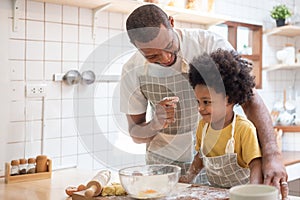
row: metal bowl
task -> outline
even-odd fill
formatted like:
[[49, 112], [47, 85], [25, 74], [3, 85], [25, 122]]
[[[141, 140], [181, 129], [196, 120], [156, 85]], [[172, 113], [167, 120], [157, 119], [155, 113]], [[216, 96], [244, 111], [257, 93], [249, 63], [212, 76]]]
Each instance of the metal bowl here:
[[178, 182], [181, 171], [180, 167], [172, 165], [158, 164], [153, 165], [146, 165], [136, 166], [124, 168], [119, 170], [119, 175], [120, 181], [122, 185], [126, 191], [131, 197], [139, 199], [158, 198], [166, 196], [171, 192], [174, 187]]

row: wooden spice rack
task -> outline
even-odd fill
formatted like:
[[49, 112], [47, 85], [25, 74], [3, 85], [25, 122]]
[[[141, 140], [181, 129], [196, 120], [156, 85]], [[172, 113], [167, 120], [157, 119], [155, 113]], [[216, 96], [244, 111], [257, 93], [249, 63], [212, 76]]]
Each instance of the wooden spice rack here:
[[31, 181], [43, 179], [46, 179], [51, 178], [52, 172], [52, 163], [51, 159], [47, 159], [48, 168], [47, 172], [42, 172], [30, 174], [24, 174], [11, 176], [11, 164], [9, 163], [5, 163], [5, 183], [13, 183]]

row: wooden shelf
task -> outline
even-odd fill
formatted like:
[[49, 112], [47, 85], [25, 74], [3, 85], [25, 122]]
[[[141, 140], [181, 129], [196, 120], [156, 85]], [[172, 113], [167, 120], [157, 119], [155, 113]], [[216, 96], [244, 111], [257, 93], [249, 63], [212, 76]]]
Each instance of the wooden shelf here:
[[28, 174], [24, 174], [11, 176], [10, 173], [11, 166], [10, 163], [5, 163], [5, 182], [6, 184], [13, 183], [23, 182], [30, 181], [45, 179], [47, 179], [51, 178], [52, 174], [52, 161], [51, 159], [47, 159], [48, 170], [47, 172], [43, 172]]
[[291, 165], [294, 164], [300, 163], [300, 152], [298, 151], [283, 151], [282, 154], [283, 159], [285, 166]]
[[269, 35], [277, 35], [291, 37], [300, 36], [300, 26], [286, 25], [285, 26], [274, 28], [275, 29], [265, 31], [264, 34]]
[[267, 71], [282, 70], [289, 70], [300, 69], [300, 64], [296, 63], [298, 64], [289, 65], [281, 64], [269, 66], [265, 66], [264, 65], [263, 70]]
[[[103, 7], [108, 11], [114, 12], [118, 12], [128, 14], [132, 12], [136, 8], [147, 3], [134, 0], [35, 0], [35, 1], [51, 3], [64, 5], [75, 6], [92, 9], [95, 9]], [[200, 24], [208, 26], [219, 24], [229, 20], [229, 18], [225, 16], [212, 13], [195, 10], [189, 10], [187, 9], [168, 6], [157, 4], [159, 6], [169, 15], [171, 15], [176, 20], [187, 22]]]
[[300, 132], [300, 126], [295, 126], [297, 125], [293, 126], [283, 126], [277, 125], [279, 126], [274, 126], [274, 128], [280, 129], [284, 132]]

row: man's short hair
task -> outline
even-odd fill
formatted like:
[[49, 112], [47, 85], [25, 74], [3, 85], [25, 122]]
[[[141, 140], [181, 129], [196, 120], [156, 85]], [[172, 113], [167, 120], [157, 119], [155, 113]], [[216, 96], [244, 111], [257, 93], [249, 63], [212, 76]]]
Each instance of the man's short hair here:
[[170, 24], [168, 16], [162, 9], [155, 5], [151, 4], [147, 4], [139, 7], [134, 10], [129, 16], [126, 22], [126, 28], [131, 42], [137, 41], [145, 43], [150, 41], [152, 40], [158, 35], [161, 25], [165, 26], [168, 29], [172, 28], [171, 24]]

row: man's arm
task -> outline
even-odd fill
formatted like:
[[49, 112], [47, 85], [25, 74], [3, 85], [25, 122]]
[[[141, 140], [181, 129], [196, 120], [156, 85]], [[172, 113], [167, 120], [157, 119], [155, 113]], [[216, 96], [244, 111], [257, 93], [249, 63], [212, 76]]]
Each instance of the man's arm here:
[[272, 124], [272, 120], [268, 110], [260, 96], [258, 94], [256, 90], [254, 90], [254, 95], [251, 99], [251, 100], [247, 102], [242, 106], [245, 113], [248, 119], [253, 122], [257, 130], [258, 134], [259, 141], [262, 149], [262, 153], [264, 157], [267, 156], [281, 155], [277, 145], [276, 138], [274, 133], [274, 129]]
[[[247, 102], [242, 106], [245, 113], [250, 121], [252, 121], [255, 126], [257, 130], [258, 136], [262, 151], [262, 167], [264, 182], [264, 184], [273, 185], [280, 189], [280, 182], [286, 182], [288, 177], [284, 166], [282, 161], [282, 157], [277, 144], [272, 123], [271, 117], [268, 110], [263, 101], [254, 88], [254, 95], [251, 100]], [[282, 194], [283, 199], [287, 197], [287, 194]]]
[[146, 123], [146, 113], [142, 113], [144, 114], [136, 115], [125, 115], [127, 116], [129, 131], [130, 135], [135, 143], [139, 143], [137, 144], [144, 143], [149, 143], [153, 138], [156, 135], [157, 131], [151, 129], [150, 126], [150, 122]]

